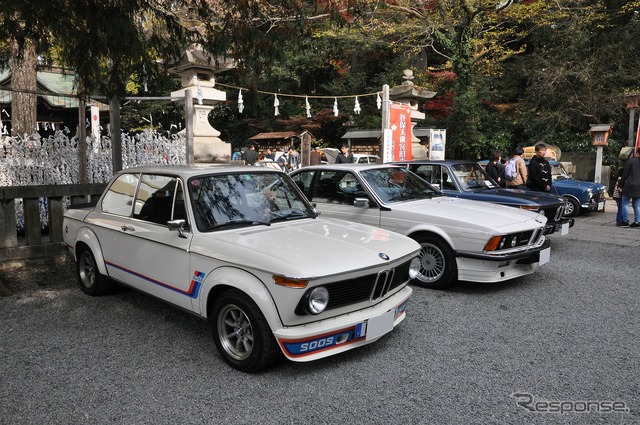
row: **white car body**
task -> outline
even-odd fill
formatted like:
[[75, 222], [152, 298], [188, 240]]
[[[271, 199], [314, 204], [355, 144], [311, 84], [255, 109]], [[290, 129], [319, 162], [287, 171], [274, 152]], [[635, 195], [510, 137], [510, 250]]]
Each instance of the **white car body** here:
[[[412, 237], [417, 240], [426, 238], [430, 241], [438, 240], [439, 251], [451, 250], [455, 260], [455, 269], [449, 270], [457, 275], [450, 277], [439, 275], [437, 280], [449, 281], [498, 282], [533, 273], [540, 264], [548, 261], [550, 254], [549, 242], [542, 234], [547, 219], [540, 214], [489, 203], [446, 197], [429, 185], [431, 191], [424, 199], [388, 201], [381, 198], [364, 175], [372, 170], [397, 170], [396, 166], [339, 164], [310, 167], [294, 171], [290, 175], [324, 216], [342, 219], [375, 226]], [[517, 245], [493, 250], [486, 248], [490, 239], [502, 235], [532, 235], [528, 240], [522, 239]], [[322, 193], [326, 180], [335, 179], [334, 191], [342, 192], [334, 198]], [[425, 286], [435, 283], [434, 288], [450, 286], [426, 279]], [[400, 176], [410, 175], [419, 178], [407, 170], [403, 170]], [[422, 255], [423, 261], [432, 261], [432, 259]]]
[[[318, 218], [304, 197], [285, 174], [267, 168], [244, 166], [180, 167], [163, 166], [128, 169], [116, 175], [94, 208], [67, 210], [63, 223], [64, 240], [79, 262], [79, 276], [82, 289], [93, 295], [95, 290], [89, 278], [100, 279], [105, 276], [166, 301], [212, 322], [216, 333], [215, 301], [225, 294], [240, 294], [246, 305], [254, 302], [260, 312], [254, 316], [254, 322], [264, 319], [276, 345], [289, 360], [306, 361], [317, 359], [373, 342], [400, 323], [406, 317], [406, 305], [412, 291], [408, 284], [409, 264], [419, 251], [420, 246], [409, 238], [373, 227], [329, 218]], [[282, 191], [287, 198], [274, 201], [297, 205], [296, 216], [285, 218], [283, 208], [275, 212], [271, 222], [251, 221], [209, 231], [201, 228], [200, 207], [213, 216], [213, 209], [255, 212], [251, 205], [257, 193], [234, 193], [224, 205], [203, 204], [208, 193], [215, 199], [222, 199], [219, 191], [205, 192], [204, 185], [208, 178], [224, 179], [228, 177], [240, 182], [267, 181], [278, 182], [269, 191]], [[319, 285], [328, 288], [331, 294], [347, 291], [345, 302], [316, 314], [302, 313], [303, 297]], [[169, 196], [169, 213], [158, 220], [144, 215], [144, 206], [157, 194]], [[223, 358], [232, 366], [244, 371], [255, 371], [267, 365], [266, 361], [247, 362], [231, 348], [231, 355], [219, 346]], [[358, 298], [349, 293], [353, 282], [364, 283], [367, 290]], [[93, 256], [97, 273], [84, 266], [88, 249]], [[126, 198], [127, 190], [136, 192], [133, 197]], [[303, 287], [293, 287], [299, 282], [307, 282]], [[251, 338], [259, 339], [254, 328]], [[273, 343], [268, 337], [262, 345]], [[184, 207], [177, 208], [183, 197]], [[279, 278], [286, 283], [275, 283]]]
[[354, 160], [353, 162], [359, 164], [377, 164], [381, 163], [381, 162], [380, 158], [376, 155], [366, 154], [353, 154]]

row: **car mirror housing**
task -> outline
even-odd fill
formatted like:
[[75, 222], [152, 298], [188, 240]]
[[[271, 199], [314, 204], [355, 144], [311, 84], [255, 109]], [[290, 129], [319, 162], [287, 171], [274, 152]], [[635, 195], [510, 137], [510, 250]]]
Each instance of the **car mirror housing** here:
[[370, 207], [369, 200], [365, 198], [355, 198], [354, 202], [353, 203], [354, 206], [360, 208], [368, 208]]
[[185, 230], [187, 226], [186, 224], [186, 220], [182, 219], [178, 219], [176, 220], [172, 220], [167, 222], [167, 225], [170, 231], [178, 231], [180, 239], [181, 238], [186, 238], [188, 237], [184, 234], [184, 230]]

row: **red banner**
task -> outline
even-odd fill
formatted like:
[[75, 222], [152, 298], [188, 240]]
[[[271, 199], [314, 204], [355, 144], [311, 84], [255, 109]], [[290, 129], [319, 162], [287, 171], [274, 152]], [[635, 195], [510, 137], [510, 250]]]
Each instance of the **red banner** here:
[[411, 143], [412, 135], [411, 112], [411, 108], [409, 104], [395, 102], [391, 102], [389, 114], [390, 124], [390, 128], [392, 131], [393, 155], [393, 160], [412, 160], [412, 147]]

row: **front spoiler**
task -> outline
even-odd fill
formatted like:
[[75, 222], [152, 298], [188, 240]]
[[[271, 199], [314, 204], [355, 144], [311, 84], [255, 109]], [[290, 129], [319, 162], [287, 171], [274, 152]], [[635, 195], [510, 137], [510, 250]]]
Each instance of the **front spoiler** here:
[[539, 253], [550, 246], [550, 240], [545, 238], [545, 241], [540, 245], [525, 251], [513, 252], [515, 253], [497, 254], [473, 253], [457, 252], [456, 257], [475, 259], [486, 261], [494, 261], [501, 262], [515, 260], [523, 260], [521, 259], [531, 260], [539, 257]]

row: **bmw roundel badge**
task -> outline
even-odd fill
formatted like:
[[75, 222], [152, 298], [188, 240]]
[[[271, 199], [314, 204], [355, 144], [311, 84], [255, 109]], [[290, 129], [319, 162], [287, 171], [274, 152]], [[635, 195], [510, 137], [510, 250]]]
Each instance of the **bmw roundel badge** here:
[[390, 258], [387, 254], [383, 253], [379, 253], [379, 257], [384, 260], [389, 260]]

